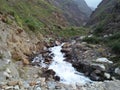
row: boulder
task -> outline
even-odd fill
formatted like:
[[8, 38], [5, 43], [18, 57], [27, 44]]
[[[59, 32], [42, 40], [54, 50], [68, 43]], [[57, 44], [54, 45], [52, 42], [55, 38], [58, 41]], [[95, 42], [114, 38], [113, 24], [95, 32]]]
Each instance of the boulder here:
[[69, 43], [63, 43], [65, 44], [61, 47], [64, 48], [68, 48], [72, 45]]
[[115, 73], [119, 75], [120, 75], [120, 68], [118, 67], [115, 69]]
[[61, 52], [66, 53], [70, 52], [72, 49], [70, 48], [62, 48]]

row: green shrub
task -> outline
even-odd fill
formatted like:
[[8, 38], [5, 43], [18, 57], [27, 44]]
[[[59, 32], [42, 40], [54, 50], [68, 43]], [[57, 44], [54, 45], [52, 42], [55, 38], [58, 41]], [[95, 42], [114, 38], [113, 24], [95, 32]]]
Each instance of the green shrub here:
[[104, 23], [101, 23], [97, 25], [94, 31], [94, 34], [97, 35], [98, 35], [104, 31]]
[[94, 37], [86, 37], [82, 40], [88, 43], [97, 44], [101, 42], [102, 41], [101, 38], [93, 36]]
[[120, 32], [119, 32], [117, 33], [116, 33], [109, 37], [110, 40], [119, 39], [120, 39]]
[[115, 40], [117, 41], [112, 42], [109, 44], [112, 49], [114, 52], [119, 54], [120, 52], [120, 40]]

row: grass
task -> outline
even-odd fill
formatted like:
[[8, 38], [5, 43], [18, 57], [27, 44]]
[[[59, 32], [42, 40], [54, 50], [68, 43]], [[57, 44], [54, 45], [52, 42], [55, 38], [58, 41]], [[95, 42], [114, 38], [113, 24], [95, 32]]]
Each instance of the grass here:
[[66, 27], [61, 29], [57, 28], [57, 30], [55, 27], [54, 32], [54, 34], [55, 32], [58, 37], [59, 35], [59, 38], [66, 38], [66, 39], [77, 36], [86, 35], [88, 34], [89, 30], [89, 29], [82, 27]]
[[[55, 12], [59, 12], [56, 8], [45, 1], [43, 0], [34, 0], [36, 1], [32, 0], [14, 0], [16, 1], [12, 0], [8, 1], [9, 0], [0, 0], [1, 5], [0, 6], [0, 11], [6, 14], [7, 13], [12, 14], [10, 15], [14, 16], [15, 20], [19, 26], [23, 28], [28, 29], [35, 32], [36, 31], [40, 31], [42, 33], [47, 33], [42, 29], [40, 28], [45, 28], [43, 27], [47, 24], [51, 26], [54, 24], [55, 20], [56, 19], [52, 19], [52, 20], [48, 18], [52, 18], [52, 13]], [[11, 23], [9, 19], [8, 21], [8, 24]]]
[[103, 41], [102, 40], [100, 37], [93, 36], [91, 37], [86, 37], [82, 40], [84, 41], [91, 44], [97, 44]]
[[108, 44], [112, 49], [114, 52], [120, 54], [120, 32], [113, 34], [112, 36], [108, 38]]

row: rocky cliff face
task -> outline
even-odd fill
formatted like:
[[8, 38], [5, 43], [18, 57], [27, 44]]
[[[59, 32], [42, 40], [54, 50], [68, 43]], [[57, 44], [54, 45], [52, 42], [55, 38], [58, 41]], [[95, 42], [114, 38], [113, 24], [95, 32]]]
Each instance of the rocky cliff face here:
[[50, 3], [54, 5], [58, 8], [63, 12], [63, 14], [67, 20], [70, 24], [70, 25], [75, 26], [73, 25], [77, 26], [80, 26], [85, 24], [89, 18], [90, 15], [92, 11], [87, 5], [85, 1], [83, 0], [48, 0], [49, 2]]

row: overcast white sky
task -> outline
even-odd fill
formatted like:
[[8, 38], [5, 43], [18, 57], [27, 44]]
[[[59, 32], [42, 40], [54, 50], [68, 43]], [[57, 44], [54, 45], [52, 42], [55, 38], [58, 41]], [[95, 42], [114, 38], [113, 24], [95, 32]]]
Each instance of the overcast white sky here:
[[85, 0], [88, 5], [88, 6], [96, 8], [97, 6], [102, 0]]

